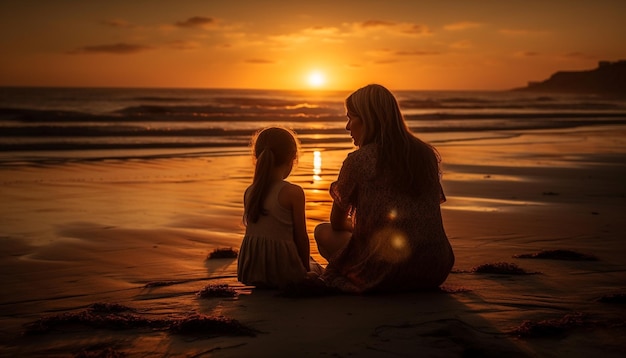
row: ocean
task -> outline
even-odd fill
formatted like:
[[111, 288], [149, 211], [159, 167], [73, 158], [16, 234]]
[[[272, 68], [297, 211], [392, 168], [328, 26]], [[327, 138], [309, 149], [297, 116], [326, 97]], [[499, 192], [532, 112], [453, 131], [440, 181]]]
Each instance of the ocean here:
[[[28, 161], [124, 158], [140, 158], [154, 156], [180, 156], [246, 150], [252, 134], [258, 129], [275, 124], [289, 127], [297, 133], [304, 146], [310, 147], [335, 145], [351, 147], [350, 139], [345, 130], [345, 111], [343, 102], [349, 91], [294, 91], [217, 89], [115, 88], [36, 88], [0, 87], [0, 164]], [[585, 95], [543, 94], [507, 91], [394, 91], [410, 128], [417, 134], [435, 145], [484, 136], [488, 132], [561, 128], [613, 124], [626, 124], [626, 99]]]
[[[565, 95], [512, 92], [395, 91], [410, 127], [422, 139], [434, 145], [442, 157], [442, 185], [448, 200], [440, 206], [445, 228], [455, 254], [455, 265], [441, 292], [389, 295], [313, 297], [299, 300], [243, 285], [237, 281], [237, 259], [206, 259], [216, 248], [239, 248], [246, 230], [243, 224], [243, 196], [255, 173], [249, 147], [250, 135], [271, 123], [293, 128], [302, 140], [302, 153], [288, 180], [304, 189], [311, 257], [325, 264], [314, 239], [315, 226], [329, 220], [333, 202], [328, 190], [348, 154], [355, 149], [347, 130], [343, 101], [348, 92], [310, 92], [206, 89], [0, 88], [0, 287], [4, 288], [0, 308], [0, 357], [91, 354], [91, 347], [113, 347], [120, 355], [153, 356], [225, 355], [259, 351], [293, 336], [293, 326], [306, 333], [330, 327], [339, 335], [349, 331], [368, 339], [401, 337], [382, 347], [382, 340], [343, 355], [371, 354], [373, 348], [392, 352], [394, 343], [406, 344], [407, 334], [425, 344], [441, 345], [442, 339], [430, 340], [433, 332], [467, 326], [472, 336], [451, 348], [456, 352], [477, 335], [471, 324], [501, 341], [506, 333], [532, 319], [549, 320], [566, 313], [581, 312], [602, 326], [586, 326], [572, 341], [576, 349], [596, 342], [588, 352], [623, 348], [622, 331], [608, 331], [609, 324], [624, 315], [623, 307], [598, 300], [624, 291], [626, 266], [624, 209], [626, 205], [626, 100], [583, 95]], [[125, 307], [146, 320], [177, 320], [195, 314], [231, 318], [267, 334], [250, 337], [215, 337], [209, 332], [183, 337], [158, 328], [118, 330], [60, 325], [37, 337], [22, 334], [28, 324], [41, 327], [95, 306]], [[599, 257], [597, 261], [528, 260], [515, 255], [568, 250]], [[472, 269], [489, 263], [515, 265], [534, 275], [501, 275], [476, 273]], [[236, 297], [199, 297], [199, 291], [224, 284], [236, 291]], [[324, 327], [322, 317], [333, 317], [333, 323]]]

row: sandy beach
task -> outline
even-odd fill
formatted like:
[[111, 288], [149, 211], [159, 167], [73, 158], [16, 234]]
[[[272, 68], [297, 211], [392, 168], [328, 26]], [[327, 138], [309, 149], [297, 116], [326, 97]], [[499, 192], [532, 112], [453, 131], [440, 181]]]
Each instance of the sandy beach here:
[[[481, 132], [475, 139], [445, 143], [440, 141], [451, 133], [431, 133], [420, 137], [435, 144], [443, 159], [443, 186], [449, 200], [442, 205], [445, 226], [456, 256], [455, 267], [440, 291], [389, 295], [288, 297], [279, 292], [243, 286], [236, 279], [236, 258], [206, 259], [215, 248], [238, 248], [243, 235], [241, 197], [253, 173], [247, 149], [209, 151], [187, 156], [134, 159], [86, 160], [12, 163], [0, 167], [0, 283], [3, 287], [0, 302], [0, 357], [457, 357], [557, 357], [626, 356], [626, 309], [626, 219], [626, 126], [597, 126], [565, 129]], [[307, 146], [290, 180], [305, 187], [312, 256], [323, 263], [311, 236], [315, 225], [328, 219], [331, 202], [327, 191], [351, 146], [345, 142], [319, 147]], [[199, 328], [185, 334], [171, 329], [171, 325], [193, 316], [233, 320], [247, 329], [233, 332]], [[97, 304], [121, 305], [121, 313], [112, 308], [96, 317], [120, 317], [139, 324], [97, 325], [95, 320], [80, 322], [57, 319], [92, 311]], [[228, 285], [233, 297], [198, 297], [197, 292], [210, 285]], [[569, 260], [555, 254], [549, 259], [515, 257], [551, 250], [569, 250]], [[523, 272], [481, 272], [480, 265], [500, 263], [499, 268], [521, 268]], [[32, 330], [36, 322], [59, 322], [39, 331]], [[313, 151], [321, 152], [322, 167], [314, 168]]]

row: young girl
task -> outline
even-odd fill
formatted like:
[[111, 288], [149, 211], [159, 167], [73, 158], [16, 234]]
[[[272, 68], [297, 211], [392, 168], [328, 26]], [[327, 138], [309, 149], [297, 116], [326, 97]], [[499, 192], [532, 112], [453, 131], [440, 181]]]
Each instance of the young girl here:
[[284, 180], [290, 173], [298, 155], [298, 143], [294, 133], [283, 128], [271, 127], [258, 132], [253, 139], [253, 152], [256, 164], [253, 182], [246, 190], [244, 196], [244, 222], [246, 230], [240, 249], [238, 261], [238, 280], [244, 284], [267, 288], [279, 288], [304, 279], [310, 271], [321, 273], [321, 267], [310, 256], [309, 238], [306, 227], [305, 206], [305, 195], [301, 187]]

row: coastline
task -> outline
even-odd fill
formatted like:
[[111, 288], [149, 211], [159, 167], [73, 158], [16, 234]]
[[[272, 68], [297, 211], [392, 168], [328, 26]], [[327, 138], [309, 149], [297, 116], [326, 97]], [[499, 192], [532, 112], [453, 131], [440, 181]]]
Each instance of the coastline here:
[[[626, 250], [622, 242], [626, 229], [623, 219], [626, 146], [626, 126], [595, 126], [563, 129], [499, 131], [470, 140], [435, 143], [444, 160], [443, 185], [449, 200], [442, 205], [445, 226], [457, 258], [454, 269], [440, 292], [381, 295], [290, 298], [236, 283], [236, 259], [205, 260], [208, 253], [219, 247], [237, 247], [242, 235], [240, 197], [251, 176], [251, 160], [245, 152], [190, 157], [92, 161], [16, 165], [0, 168], [3, 201], [1, 283], [6, 290], [0, 305], [3, 328], [0, 334], [0, 356], [70, 356], [82, 353], [115, 352], [129, 356], [209, 356], [222, 357], [296, 355], [301, 356], [458, 356], [462, 355], [511, 356], [621, 356], [626, 352], [624, 303], [598, 302], [604, 296], [626, 293]], [[21, 335], [25, 325], [44, 317], [80, 311], [99, 301], [132, 307], [143, 316], [167, 318], [184, 317], [192, 313], [233, 318], [258, 332], [253, 336], [176, 335], [163, 330], [139, 328], [120, 330], [86, 328], [82, 326], [62, 327], [35, 337]], [[315, 225], [329, 216], [330, 202], [327, 191], [350, 147], [338, 143], [327, 148], [307, 146], [290, 180], [305, 187], [310, 238]], [[526, 322], [561, 320], [568, 315], [575, 318], [560, 330], [546, 331], [538, 337], [522, 337], [514, 331]], [[563, 249], [596, 256], [598, 261], [539, 260], [512, 257], [516, 255]], [[533, 275], [487, 274], [471, 272], [478, 265], [499, 262], [514, 263]], [[237, 297], [200, 299], [195, 294], [208, 284], [227, 284], [237, 292]], [[313, 150], [321, 150], [323, 159], [321, 181], [313, 178]], [[420, 137], [435, 142], [446, 133], [427, 133]], [[312, 256], [322, 261], [312, 242]], [[170, 282], [161, 286], [149, 286], [150, 282]]]

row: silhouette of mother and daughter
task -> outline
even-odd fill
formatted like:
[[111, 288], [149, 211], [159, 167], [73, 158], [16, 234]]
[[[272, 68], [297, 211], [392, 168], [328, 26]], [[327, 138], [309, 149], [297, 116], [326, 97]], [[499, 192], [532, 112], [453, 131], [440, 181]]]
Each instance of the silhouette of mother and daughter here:
[[295, 135], [285, 128], [272, 127], [261, 130], [253, 138], [253, 152], [256, 163], [253, 181], [244, 193], [244, 221], [246, 229], [238, 257], [238, 280], [245, 284], [268, 288], [283, 288], [294, 283], [312, 281], [333, 291], [355, 293], [424, 290], [436, 288], [445, 281], [454, 263], [454, 255], [443, 226], [440, 205], [446, 200], [440, 182], [440, 157], [433, 147], [418, 138], [408, 129], [395, 96], [385, 87], [373, 83], [357, 90], [346, 98], [347, 128], [357, 148], [345, 158], [336, 181], [331, 184], [329, 192], [333, 200], [329, 222], [319, 224], [315, 229], [314, 236], [320, 254], [329, 262], [325, 269], [310, 257], [309, 237], [306, 229], [305, 194], [301, 187], [286, 181], [298, 156], [299, 143]]

